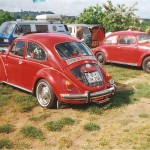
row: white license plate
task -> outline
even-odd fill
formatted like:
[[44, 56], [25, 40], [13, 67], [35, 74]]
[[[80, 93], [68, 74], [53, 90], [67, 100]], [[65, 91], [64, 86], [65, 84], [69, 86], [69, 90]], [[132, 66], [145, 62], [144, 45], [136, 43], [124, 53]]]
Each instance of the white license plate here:
[[86, 73], [85, 74], [85, 75], [89, 83], [92, 83], [102, 81], [102, 79], [98, 71], [94, 71], [96, 72]]

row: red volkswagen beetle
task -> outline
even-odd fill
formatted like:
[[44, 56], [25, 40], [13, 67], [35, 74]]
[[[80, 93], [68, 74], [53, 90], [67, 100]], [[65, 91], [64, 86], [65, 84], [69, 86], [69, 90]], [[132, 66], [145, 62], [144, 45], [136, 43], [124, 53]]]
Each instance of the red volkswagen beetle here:
[[112, 33], [104, 39], [101, 45], [93, 50], [93, 52], [97, 59], [101, 64], [106, 64], [104, 63], [109, 62], [123, 64], [135, 66], [139, 66], [138, 67], [142, 66], [143, 70], [144, 70], [149, 73], [150, 73], [150, 35], [147, 34], [143, 32], [135, 31], [118, 31], [120, 32], [116, 32]]
[[115, 91], [115, 87], [114, 82], [110, 75], [106, 73], [98, 63], [88, 47], [77, 39], [72, 37], [68, 35], [53, 33], [33, 33], [31, 34], [27, 34], [21, 37], [17, 38], [8, 50], [1, 50], [0, 57], [0, 81], [2, 82], [35, 94], [40, 105], [44, 107], [51, 108], [57, 105], [57, 102], [62, 102], [70, 104], [81, 104], [88, 103], [92, 102], [101, 103], [105, 102], [109, 100], [111, 96]]

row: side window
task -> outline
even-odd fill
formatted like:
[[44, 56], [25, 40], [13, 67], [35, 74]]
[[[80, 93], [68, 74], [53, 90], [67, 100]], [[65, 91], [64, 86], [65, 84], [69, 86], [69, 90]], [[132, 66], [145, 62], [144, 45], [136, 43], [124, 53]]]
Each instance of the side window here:
[[72, 27], [68, 27], [70, 33], [72, 33]]
[[39, 32], [48, 32], [48, 25], [36, 25], [36, 31]]
[[126, 36], [123, 36], [119, 38], [119, 40], [118, 44], [127, 44]]
[[131, 45], [136, 43], [135, 37], [133, 36], [121, 36], [119, 39], [118, 45], [119, 44]]
[[117, 44], [117, 36], [112, 36], [107, 38], [106, 38], [104, 42], [104, 44], [109, 45]]
[[26, 33], [31, 32], [31, 28], [30, 25], [21, 25], [20, 29], [20, 33]]
[[46, 59], [46, 54], [43, 48], [37, 44], [30, 42], [28, 44], [27, 52], [27, 56], [26, 57], [30, 59], [40, 60], [45, 61]]
[[24, 56], [24, 52], [25, 42], [21, 41], [16, 41], [18, 42], [15, 42], [10, 52], [10, 53], [14, 55], [21, 56], [23, 57]]

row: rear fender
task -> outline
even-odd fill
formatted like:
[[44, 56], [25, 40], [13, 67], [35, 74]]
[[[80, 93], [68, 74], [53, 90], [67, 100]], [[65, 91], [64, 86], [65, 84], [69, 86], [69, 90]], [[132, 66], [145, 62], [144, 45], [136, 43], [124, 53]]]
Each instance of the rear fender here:
[[[57, 70], [53, 69], [43, 69], [39, 71], [34, 79], [33, 87], [32, 89], [33, 93], [35, 93], [36, 87], [37, 84], [40, 79], [46, 79], [53, 89], [54, 92], [58, 99], [60, 98], [60, 94], [64, 93], [68, 93], [67, 89], [66, 88], [65, 83], [66, 81], [70, 81], [71, 83], [71, 80], [66, 76], [62, 73]], [[74, 92], [79, 92], [77, 87], [74, 84]]]

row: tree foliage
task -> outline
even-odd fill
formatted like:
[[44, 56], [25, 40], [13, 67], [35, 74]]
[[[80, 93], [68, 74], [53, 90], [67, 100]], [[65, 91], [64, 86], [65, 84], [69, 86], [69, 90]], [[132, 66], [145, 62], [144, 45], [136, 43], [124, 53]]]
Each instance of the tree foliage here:
[[85, 8], [83, 11], [77, 19], [77, 23], [93, 24], [103, 24], [104, 13], [102, 11], [102, 7], [98, 4], [95, 6], [90, 6], [89, 8]]
[[133, 13], [137, 10], [135, 7], [137, 3], [134, 3], [134, 5], [130, 7], [125, 6], [125, 4], [119, 4], [115, 6], [112, 4], [111, 0], [107, 0], [107, 4], [103, 3], [101, 7], [98, 3], [96, 6], [90, 6], [89, 8], [85, 8], [78, 18], [77, 21], [77, 23], [94, 24], [99, 24], [104, 26], [107, 32], [108, 31], [115, 31], [124, 30], [129, 28], [129, 26], [135, 26], [138, 21], [136, 18], [135, 13]]
[[3, 22], [8, 21], [10, 21], [15, 19], [15, 18], [11, 13], [6, 11], [0, 10], [0, 26]]
[[137, 20], [134, 12], [137, 10], [135, 7], [137, 3], [134, 3], [134, 5], [130, 7], [125, 6], [125, 4], [119, 4], [115, 6], [112, 4], [111, 0], [107, 0], [108, 4], [104, 4], [104, 3], [102, 4], [104, 8], [103, 14], [104, 12], [103, 24], [104, 24], [106, 29], [112, 31], [117, 31], [127, 29], [131, 26], [135, 27], [137, 22], [139, 21]]

